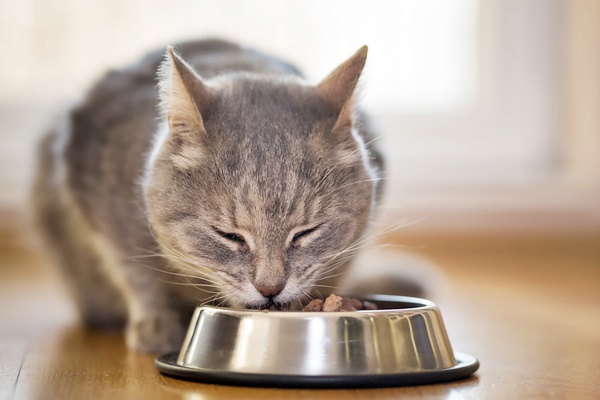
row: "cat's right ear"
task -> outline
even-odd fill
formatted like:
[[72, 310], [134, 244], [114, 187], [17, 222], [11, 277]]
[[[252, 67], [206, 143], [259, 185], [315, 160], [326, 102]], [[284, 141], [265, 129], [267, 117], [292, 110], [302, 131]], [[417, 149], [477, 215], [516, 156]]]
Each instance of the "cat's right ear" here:
[[352, 125], [354, 92], [365, 64], [368, 50], [367, 46], [363, 46], [353, 55], [339, 66], [325, 78], [322, 82], [317, 85], [317, 89], [323, 98], [337, 114], [338, 118], [334, 130], [345, 130]]
[[186, 62], [174, 51], [173, 47], [169, 46], [164, 60], [159, 69], [160, 109], [162, 115], [167, 121], [169, 129], [169, 135], [167, 141], [173, 145], [183, 158], [180, 162], [184, 164], [187, 157], [191, 163], [200, 153], [200, 146], [203, 138], [206, 134], [202, 114], [202, 110], [208, 106], [211, 98], [211, 90]]

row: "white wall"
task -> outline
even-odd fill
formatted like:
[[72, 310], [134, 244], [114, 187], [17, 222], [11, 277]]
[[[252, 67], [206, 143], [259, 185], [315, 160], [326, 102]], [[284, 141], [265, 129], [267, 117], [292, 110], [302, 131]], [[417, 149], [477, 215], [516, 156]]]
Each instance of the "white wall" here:
[[[565, 135], [563, 93], [563, 2], [556, 0], [502, 0], [481, 2], [477, 0], [381, 0], [377, 1], [339, 0], [234, 0], [212, 1], [182, 0], [52, 0], [0, 0], [0, 183], [3, 201], [18, 205], [24, 197], [32, 159], [31, 145], [58, 108], [78, 97], [104, 70], [134, 60], [146, 51], [181, 40], [209, 36], [223, 37], [279, 55], [301, 66], [309, 80], [316, 82], [364, 43], [371, 47], [362, 85], [363, 103], [382, 133], [381, 140], [389, 155], [390, 205], [404, 207], [408, 215], [425, 215], [431, 210], [454, 210], [450, 204], [473, 205], [471, 192], [562, 185]], [[532, 202], [514, 197], [507, 203], [504, 196], [487, 196], [476, 204], [492, 206]]]

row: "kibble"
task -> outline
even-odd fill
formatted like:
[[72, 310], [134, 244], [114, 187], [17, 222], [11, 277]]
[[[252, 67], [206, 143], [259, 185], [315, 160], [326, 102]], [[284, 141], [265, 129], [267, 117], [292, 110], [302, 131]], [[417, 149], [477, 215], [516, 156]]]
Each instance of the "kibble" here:
[[302, 311], [309, 312], [345, 312], [361, 310], [375, 310], [379, 308], [374, 303], [366, 301], [362, 301], [358, 299], [349, 297], [343, 297], [332, 294], [324, 300], [318, 299], [313, 300], [306, 305]]

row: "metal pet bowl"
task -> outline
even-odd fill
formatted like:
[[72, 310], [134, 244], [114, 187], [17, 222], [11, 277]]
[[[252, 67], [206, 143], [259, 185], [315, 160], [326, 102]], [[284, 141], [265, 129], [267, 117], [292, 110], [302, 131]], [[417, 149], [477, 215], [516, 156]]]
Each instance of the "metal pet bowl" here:
[[453, 352], [438, 307], [431, 301], [410, 297], [375, 295], [361, 298], [376, 303], [380, 310], [365, 310], [350, 312], [309, 312], [242, 310], [202, 306], [196, 309], [180, 353], [167, 354], [157, 358], [156, 365], [162, 373], [181, 378], [220, 384], [269, 387], [382, 387], [435, 383], [468, 377], [478, 369], [479, 363], [475, 358], [466, 354]]

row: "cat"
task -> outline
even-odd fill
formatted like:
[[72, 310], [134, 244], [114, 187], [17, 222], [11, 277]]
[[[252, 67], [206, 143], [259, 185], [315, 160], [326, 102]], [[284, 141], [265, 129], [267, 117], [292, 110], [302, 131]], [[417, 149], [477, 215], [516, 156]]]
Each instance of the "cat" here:
[[47, 246], [61, 268], [85, 325], [104, 328], [124, 328], [128, 347], [145, 352], [175, 351], [181, 344], [192, 310], [202, 302], [247, 308], [286, 307], [296, 301], [315, 295], [315, 289], [326, 291], [347, 268], [351, 257], [344, 252], [361, 241], [381, 196], [384, 161], [365, 116], [357, 107], [356, 87], [368, 53], [365, 45], [316, 85], [307, 83], [297, 68], [283, 60], [222, 40], [204, 40], [184, 43], [151, 53], [135, 64], [107, 73], [89, 92], [83, 101], [69, 112], [63, 122], [42, 139], [34, 193], [35, 217]]

